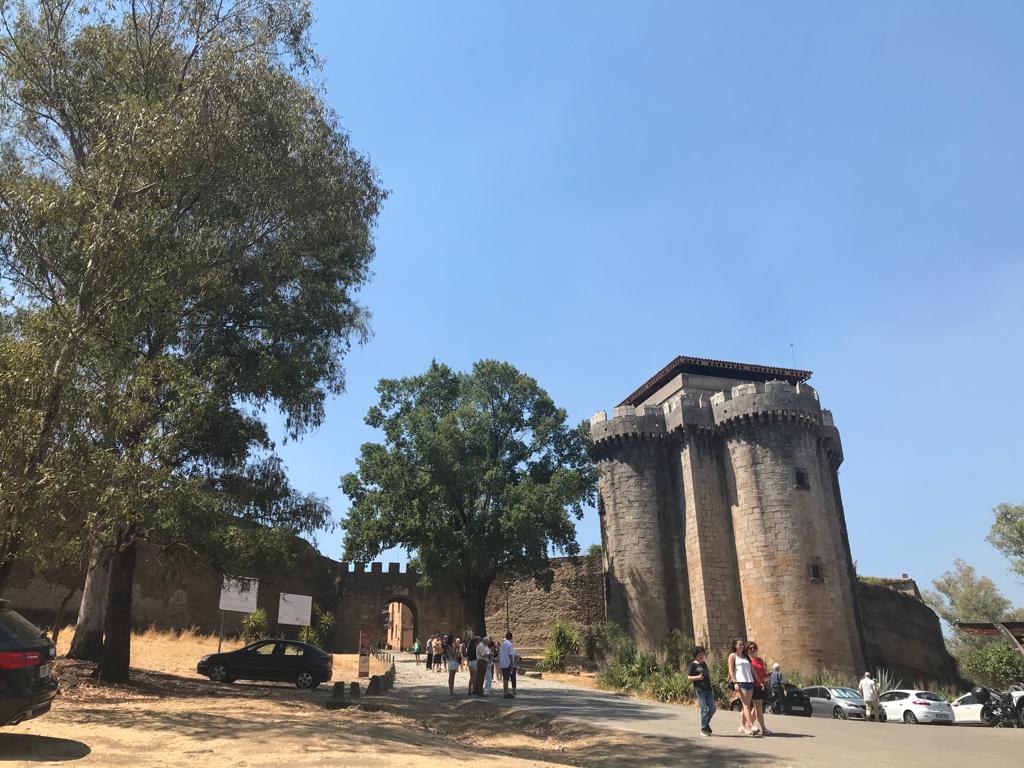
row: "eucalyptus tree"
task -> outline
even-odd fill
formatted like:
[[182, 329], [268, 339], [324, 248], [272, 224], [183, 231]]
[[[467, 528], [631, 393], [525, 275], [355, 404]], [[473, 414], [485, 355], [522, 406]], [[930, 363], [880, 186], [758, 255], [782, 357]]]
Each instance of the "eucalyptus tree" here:
[[426, 579], [451, 583], [461, 599], [466, 631], [484, 633], [486, 593], [499, 574], [526, 576], [550, 583], [549, 556], [554, 552], [579, 554], [573, 519], [581, 519], [585, 504], [593, 502], [596, 489], [596, 468], [588, 454], [587, 425], [568, 426], [567, 415], [533, 379], [506, 363], [487, 360], [476, 363], [470, 372], [458, 372], [435, 362], [424, 374], [396, 380], [385, 379], [378, 382], [379, 402], [367, 414], [366, 423], [382, 431], [384, 442], [363, 444], [356, 471], [342, 476], [341, 487], [353, 504], [343, 524], [346, 559], [368, 561], [390, 547], [404, 547], [413, 554]]
[[[325, 398], [344, 389], [343, 355], [368, 337], [367, 313], [355, 296], [369, 276], [373, 226], [385, 196], [371, 162], [352, 147], [317, 82], [318, 60], [309, 38], [311, 15], [301, 0], [40, 0], [34, 3], [0, 1], [0, 286], [7, 294], [8, 337], [37, 351], [36, 373], [14, 389], [21, 439], [5, 442], [0, 462], [0, 577], [25, 546], [32, 516], [53, 512], [42, 504], [54, 468], [69, 456], [86, 462], [102, 492], [83, 506], [85, 541], [112, 550], [110, 600], [101, 676], [127, 676], [127, 623], [137, 538], [167, 532], [220, 530], [203, 522], [253, 507], [224, 493], [223, 479], [248, 475], [273, 453], [261, 412], [269, 407], [283, 412], [288, 438], [296, 439], [322, 422]], [[279, 484], [272, 518], [298, 531], [323, 522], [320, 505], [282, 500]]]

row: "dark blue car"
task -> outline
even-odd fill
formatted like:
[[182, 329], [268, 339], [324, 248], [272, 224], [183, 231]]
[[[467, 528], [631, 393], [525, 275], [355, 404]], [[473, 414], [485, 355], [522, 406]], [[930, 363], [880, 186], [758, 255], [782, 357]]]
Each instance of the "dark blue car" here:
[[333, 656], [310, 644], [296, 641], [271, 639], [258, 641], [238, 650], [204, 656], [197, 664], [197, 672], [216, 682], [229, 683], [239, 679], [266, 681], [292, 682], [301, 689], [312, 689], [331, 679], [333, 672]]
[[49, 711], [58, 687], [52, 675], [52, 663], [55, 656], [55, 648], [52, 642], [35, 626], [11, 608], [8, 601], [0, 599], [0, 725], [15, 725], [25, 720], [39, 716]]

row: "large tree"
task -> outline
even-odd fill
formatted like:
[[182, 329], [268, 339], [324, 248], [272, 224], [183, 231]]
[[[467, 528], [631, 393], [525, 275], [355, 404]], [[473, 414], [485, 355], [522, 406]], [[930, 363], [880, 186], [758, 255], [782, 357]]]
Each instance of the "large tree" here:
[[[954, 568], [933, 581], [934, 591], [925, 591], [924, 600], [948, 623], [959, 621], [990, 622], [1015, 618], [1020, 614], [1012, 610], [1012, 602], [1004, 596], [989, 577], [978, 576], [974, 568], [960, 558], [954, 561]], [[983, 644], [985, 640], [962, 633], [954, 628], [950, 646], [951, 652], [959, 658], [971, 649]]]
[[484, 603], [488, 590], [498, 573], [550, 579], [549, 556], [553, 551], [578, 554], [574, 520], [581, 518], [585, 504], [593, 502], [597, 472], [588, 454], [588, 432], [585, 425], [568, 426], [567, 417], [535, 380], [506, 363], [486, 360], [476, 363], [470, 372], [458, 372], [436, 362], [422, 375], [378, 382], [379, 403], [368, 411], [365, 423], [383, 432], [384, 442], [363, 444], [356, 471], [342, 476], [341, 487], [353, 504], [343, 524], [346, 558], [369, 561], [388, 548], [402, 547], [414, 555], [427, 580], [441, 580], [454, 586], [461, 600], [466, 631], [485, 632]]
[[1001, 503], [994, 508], [995, 519], [987, 540], [999, 551], [1009, 559], [1013, 571], [1024, 578], [1024, 505], [1013, 505], [1006, 503]]
[[[354, 294], [369, 277], [373, 224], [384, 196], [371, 163], [353, 149], [317, 85], [307, 3], [297, 0], [43, 0], [33, 3], [0, 1], [0, 284], [6, 345], [31, 351], [32, 376], [0, 369], [0, 394], [8, 398], [18, 418], [0, 442], [0, 585], [14, 557], [24, 556], [34, 532], [59, 515], [51, 488], [76, 476], [67, 467], [85, 467], [89, 481], [71, 519], [81, 519], [81, 542], [111, 551], [111, 599], [105, 624], [115, 626], [117, 659], [104, 659], [113, 679], [127, 673], [126, 637], [135, 543], [140, 536], [172, 542], [193, 531], [219, 531], [225, 515], [255, 508], [227, 492], [233, 478], [268, 479], [257, 468], [273, 454], [262, 413], [267, 406], [283, 411], [289, 437], [296, 438], [321, 423], [325, 398], [344, 389], [342, 357], [351, 344], [367, 337], [366, 314]], [[322, 509], [277, 493], [272, 520], [303, 530], [318, 522]], [[0, 347], [0, 363], [15, 359]]]

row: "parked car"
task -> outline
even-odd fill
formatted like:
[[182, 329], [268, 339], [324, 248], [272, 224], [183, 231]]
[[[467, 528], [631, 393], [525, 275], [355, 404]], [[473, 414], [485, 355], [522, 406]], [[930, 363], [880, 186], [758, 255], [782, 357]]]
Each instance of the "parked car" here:
[[[765, 710], [775, 714], [779, 714], [810, 717], [813, 713], [810, 701], [806, 694], [799, 688], [788, 683], [784, 685], [787, 694], [778, 701], [767, 701]], [[729, 708], [733, 711], [740, 711], [742, 707], [738, 694], [733, 692]]]
[[936, 693], [912, 689], [895, 689], [883, 693], [880, 697], [880, 706], [888, 721], [896, 721], [901, 720], [908, 724], [925, 723], [954, 724], [954, 712], [949, 703]]
[[214, 681], [229, 683], [239, 679], [252, 680], [294, 682], [300, 689], [313, 689], [322, 683], [331, 680], [333, 673], [333, 656], [308, 643], [286, 640], [263, 640], [234, 651], [203, 656], [197, 664], [197, 671]]
[[[950, 703], [954, 713], [955, 723], [959, 725], [982, 725], [991, 726], [995, 725], [995, 720], [990, 717], [987, 721], [983, 719], [982, 714], [983, 704], [977, 700], [972, 692], [968, 692]], [[1019, 713], [1024, 714], [1024, 689], [1014, 685], [1009, 692]]]
[[42, 631], [11, 608], [8, 601], [0, 599], [0, 725], [15, 725], [25, 720], [39, 716], [49, 711], [57, 691], [57, 685], [52, 674], [52, 662], [55, 656], [55, 647]]
[[811, 686], [802, 689], [810, 699], [813, 715], [831, 717], [835, 719], [854, 719], [865, 720], [866, 706], [860, 693], [854, 689], [843, 687], [821, 686]]

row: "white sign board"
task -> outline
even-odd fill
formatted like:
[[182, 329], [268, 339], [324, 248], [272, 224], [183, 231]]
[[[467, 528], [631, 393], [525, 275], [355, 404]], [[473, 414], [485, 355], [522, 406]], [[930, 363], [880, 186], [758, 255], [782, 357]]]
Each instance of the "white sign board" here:
[[279, 603], [278, 624], [282, 624], [302, 626], [309, 626], [311, 622], [312, 602], [312, 596], [281, 593]]
[[220, 610], [234, 611], [245, 613], [253, 613], [257, 607], [258, 580], [245, 578], [241, 579], [234, 579], [224, 576], [219, 605]]

